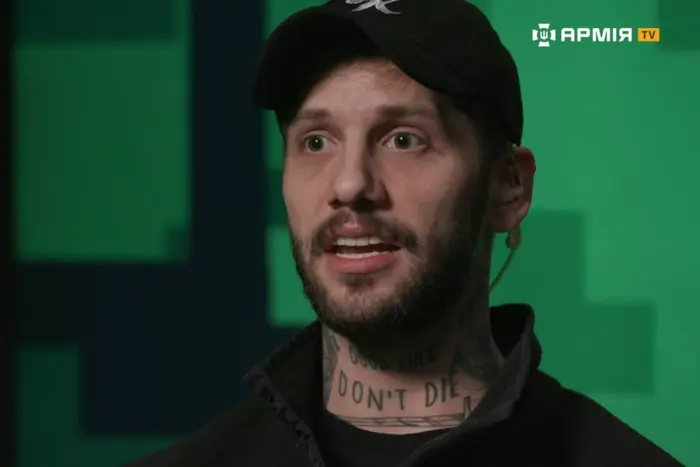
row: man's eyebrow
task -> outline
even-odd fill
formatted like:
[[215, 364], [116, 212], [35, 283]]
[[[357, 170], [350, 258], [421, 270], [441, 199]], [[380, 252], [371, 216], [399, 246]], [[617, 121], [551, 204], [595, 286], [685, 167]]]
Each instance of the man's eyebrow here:
[[331, 114], [328, 110], [324, 109], [312, 108], [300, 110], [295, 116], [290, 123], [290, 126], [294, 125], [304, 120], [310, 120], [314, 121], [323, 120], [327, 120], [331, 118]]
[[[387, 105], [378, 107], [377, 113], [381, 118], [389, 120], [395, 120], [410, 117], [420, 117], [434, 119], [439, 117], [437, 110], [431, 107], [422, 105]], [[308, 120], [314, 121], [331, 119], [332, 115], [329, 110], [320, 108], [309, 108], [300, 110], [290, 123], [290, 126], [297, 124], [301, 121]]]
[[379, 108], [379, 115], [386, 119], [394, 120], [409, 117], [420, 117], [434, 119], [439, 116], [436, 109], [428, 106], [420, 105], [391, 105], [389, 106], [383, 106]]

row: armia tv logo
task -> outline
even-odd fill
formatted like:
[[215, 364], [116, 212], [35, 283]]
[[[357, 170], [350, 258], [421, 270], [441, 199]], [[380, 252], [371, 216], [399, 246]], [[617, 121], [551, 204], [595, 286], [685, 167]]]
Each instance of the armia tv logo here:
[[571, 42], [618, 43], [647, 42], [654, 42], [658, 43], [660, 40], [660, 28], [637, 28], [637, 37], [635, 42], [634, 33], [635, 28], [627, 27], [604, 27], [600, 28], [578, 27], [574, 28], [568, 27], [555, 29], [550, 27], [550, 23], [538, 23], [538, 29], [532, 29], [532, 40], [538, 43], [538, 47], [550, 47], [551, 42], [555, 41], [561, 43]]

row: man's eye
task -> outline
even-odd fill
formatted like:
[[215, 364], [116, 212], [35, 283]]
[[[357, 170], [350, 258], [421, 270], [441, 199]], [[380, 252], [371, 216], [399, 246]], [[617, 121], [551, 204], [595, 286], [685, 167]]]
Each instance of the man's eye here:
[[388, 142], [388, 146], [393, 149], [404, 150], [409, 150], [414, 149], [421, 146], [425, 144], [422, 138], [414, 134], [410, 133], [403, 132], [401, 133], [397, 133], [391, 136]]
[[303, 145], [305, 150], [309, 152], [321, 152], [326, 149], [328, 143], [327, 138], [320, 135], [310, 135], [304, 139]]

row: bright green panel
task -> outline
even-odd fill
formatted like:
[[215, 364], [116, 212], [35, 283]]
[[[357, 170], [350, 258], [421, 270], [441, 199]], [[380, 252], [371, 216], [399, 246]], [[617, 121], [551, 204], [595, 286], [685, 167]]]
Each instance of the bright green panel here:
[[119, 467], [125, 463], [172, 444], [174, 439], [113, 437], [88, 437], [83, 434], [79, 418], [80, 411], [80, 379], [79, 356], [77, 350], [61, 348], [24, 348], [19, 354], [18, 394], [19, 394], [17, 431], [19, 442], [17, 449], [19, 465], [27, 467]]
[[36, 45], [17, 44], [14, 55], [16, 83], [14, 106], [16, 129], [15, 168], [17, 257], [22, 260], [93, 261], [163, 261], [181, 259], [183, 253], [170, 243], [179, 243], [189, 228], [189, 49], [184, 17], [185, 2], [179, 0], [178, 40], [160, 43], [138, 42]]
[[269, 320], [274, 326], [297, 326], [311, 321], [314, 317], [313, 311], [303, 294], [301, 282], [295, 272], [294, 261], [292, 257], [288, 232], [285, 226], [271, 225], [267, 229], [268, 284]]

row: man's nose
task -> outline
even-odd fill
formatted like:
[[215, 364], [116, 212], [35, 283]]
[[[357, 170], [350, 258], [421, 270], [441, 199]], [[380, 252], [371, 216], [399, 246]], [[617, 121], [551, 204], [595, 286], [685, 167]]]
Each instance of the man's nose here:
[[333, 195], [330, 205], [356, 207], [360, 204], [379, 204], [384, 197], [384, 190], [371, 156], [362, 151], [358, 151], [354, 154], [346, 153], [337, 160], [337, 165], [333, 187]]

